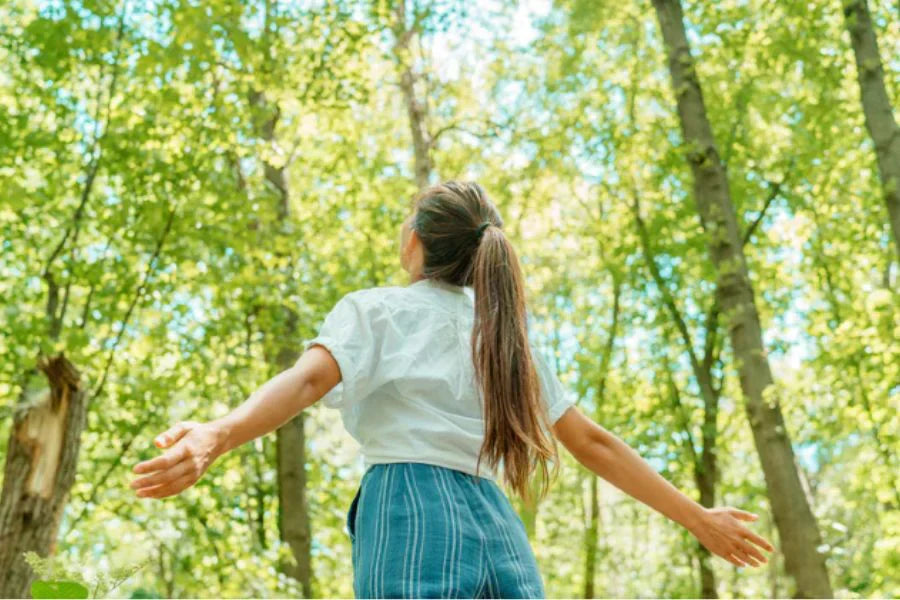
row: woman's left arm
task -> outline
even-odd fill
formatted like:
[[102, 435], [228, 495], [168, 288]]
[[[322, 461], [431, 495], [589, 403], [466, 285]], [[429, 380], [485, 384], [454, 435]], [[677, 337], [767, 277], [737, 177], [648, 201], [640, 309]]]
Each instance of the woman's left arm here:
[[315, 344], [307, 350], [293, 366], [270, 379], [259, 388], [243, 403], [225, 416], [206, 423], [187, 421], [179, 422], [153, 440], [158, 448], [169, 448], [164, 454], [153, 459], [139, 463], [133, 469], [134, 473], [147, 475], [132, 481], [131, 486], [139, 496], [161, 498], [177, 494], [194, 484], [219, 456], [245, 443], [279, 428], [304, 409], [312, 405], [341, 381], [341, 372], [337, 363], [328, 350]]
[[757, 516], [736, 508], [706, 508], [684, 494], [659, 474], [633, 449], [616, 436], [584, 415], [575, 406], [566, 411], [553, 427], [553, 433], [580, 463], [624, 492], [685, 527], [710, 551], [738, 566], [756, 566], [768, 560], [750, 541], [771, 552], [773, 548], [770, 543], [741, 524], [738, 520], [755, 521]]

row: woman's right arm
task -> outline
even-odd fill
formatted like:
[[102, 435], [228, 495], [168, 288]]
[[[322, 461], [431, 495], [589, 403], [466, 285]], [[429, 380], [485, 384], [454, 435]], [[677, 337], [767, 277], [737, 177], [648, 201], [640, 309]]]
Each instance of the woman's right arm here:
[[587, 417], [573, 406], [553, 425], [553, 433], [580, 463], [624, 492], [685, 527], [710, 551], [737, 566], [756, 566], [768, 560], [750, 541], [771, 552], [775, 550], [770, 543], [741, 524], [739, 520], [751, 521], [757, 519], [756, 515], [730, 507], [707, 509], [681, 492], [652, 468], [637, 452], [616, 436]]
[[338, 364], [327, 350], [315, 344], [307, 350], [293, 366], [270, 379], [259, 388], [242, 404], [225, 416], [206, 423], [187, 421], [177, 423], [154, 440], [158, 448], [169, 448], [163, 455], [134, 465], [134, 473], [147, 475], [132, 481], [131, 486], [140, 497], [162, 498], [179, 493], [196, 482], [218, 457], [234, 448], [281, 427], [302, 410], [312, 405], [342, 380]]

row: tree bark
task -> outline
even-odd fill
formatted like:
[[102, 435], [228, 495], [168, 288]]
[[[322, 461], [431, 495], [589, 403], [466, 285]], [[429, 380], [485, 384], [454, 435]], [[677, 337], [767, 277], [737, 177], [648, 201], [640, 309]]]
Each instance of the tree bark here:
[[884, 80], [884, 71], [868, 5], [866, 0], [845, 0], [844, 5], [845, 24], [850, 34], [857, 70], [857, 76], [866, 127], [874, 145], [883, 192], [897, 253], [900, 259], [900, 128], [895, 120]]
[[[695, 469], [695, 479], [700, 495], [700, 505], [709, 508], [715, 506], [715, 473], [716, 463], [714, 446], [710, 447], [705, 440], [700, 459], [705, 466], [703, 470]], [[714, 573], [710, 563], [712, 555], [708, 549], [698, 542], [697, 547], [700, 575], [701, 597], [707, 599], [718, 598]], [[708, 413], [707, 411], [704, 415], [705, 427]]]
[[[278, 519], [280, 537], [290, 547], [295, 563], [281, 565], [282, 571], [299, 582], [306, 598], [313, 597], [311, 554], [311, 530], [306, 493], [305, 416], [302, 412], [276, 431], [276, 460], [278, 483], [279, 507]], [[277, 335], [278, 343], [270, 361], [279, 373], [293, 366], [299, 354], [295, 346], [287, 340], [295, 339], [298, 319], [296, 312], [285, 306], [279, 310], [283, 311], [283, 330]], [[290, 195], [285, 165], [274, 165], [265, 161], [264, 175], [271, 188], [278, 215], [275, 236], [281, 235], [280, 228], [290, 217]], [[261, 119], [257, 128], [259, 136], [269, 144], [277, 141], [276, 129], [280, 115], [280, 108], [275, 104], [268, 102], [264, 93], [258, 91], [251, 94], [251, 101], [261, 112]]]
[[588, 526], [585, 532], [585, 552], [583, 597], [587, 599], [596, 598], [595, 583], [596, 563], [598, 551], [599, 519], [600, 510], [598, 477], [590, 473], [590, 494], [588, 508]]
[[[282, 539], [289, 544], [297, 564], [285, 566], [285, 572], [301, 583], [305, 598], [313, 598], [311, 560], [311, 530], [306, 496], [305, 445], [304, 418], [299, 415], [278, 430], [276, 443], [279, 499], [279, 531]], [[283, 371], [294, 364], [294, 353], [284, 354]]]
[[58, 528], [75, 476], [81, 433], [85, 425], [86, 404], [79, 373], [62, 353], [54, 357], [39, 359], [38, 368], [48, 380], [49, 388], [33, 394], [23, 393], [14, 418], [5, 464], [3, 489], [0, 500], [0, 597], [29, 598], [34, 574], [23, 558], [23, 552], [33, 551], [43, 557], [54, 553]]
[[694, 178], [693, 190], [699, 216], [710, 241], [710, 255], [717, 269], [717, 300], [725, 319], [735, 359], [737, 363], [746, 410], [765, 478], [774, 517], [784, 549], [786, 570], [794, 579], [797, 597], [812, 598], [833, 597], [823, 555], [816, 548], [822, 543], [818, 527], [801, 485], [794, 456], [777, 397], [773, 393], [773, 378], [763, 345], [760, 321], [744, 255], [742, 239], [725, 172], [716, 148], [685, 32], [682, 9], [679, 0], [653, 0], [664, 42], [682, 133], [688, 150], [687, 156]]
[[434, 166], [431, 159], [431, 140], [426, 121], [426, 103], [418, 98], [415, 88], [418, 77], [413, 71], [410, 58], [411, 50], [410, 44], [416, 33], [416, 28], [406, 28], [406, 0], [401, 0], [397, 3], [394, 30], [395, 39], [394, 52], [400, 76], [400, 86], [407, 109], [414, 153], [414, 163], [415, 181], [420, 190], [428, 186], [434, 171]]

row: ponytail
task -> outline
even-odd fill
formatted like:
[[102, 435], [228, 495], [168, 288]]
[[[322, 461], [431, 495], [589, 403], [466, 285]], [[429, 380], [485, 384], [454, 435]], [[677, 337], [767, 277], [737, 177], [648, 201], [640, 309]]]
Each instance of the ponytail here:
[[522, 497], [527, 498], [530, 492], [529, 478], [537, 465], [543, 473], [540, 497], [546, 493], [549, 480], [547, 462], [556, 458], [556, 447], [546, 434], [547, 416], [541, 405], [541, 389], [531, 352], [527, 332], [525, 295], [521, 269], [514, 249], [500, 228], [488, 226], [484, 231], [473, 260], [472, 278], [475, 295], [475, 316], [472, 340], [472, 347], [476, 378], [483, 392], [484, 406], [485, 435], [478, 462], [484, 457], [494, 469], [502, 461], [505, 482]]
[[484, 458], [495, 471], [502, 462], [504, 482], [523, 499], [530, 500], [532, 489], [528, 482], [537, 467], [542, 473], [539, 497], [546, 495], [550, 480], [548, 462], [558, 465], [556, 444], [549, 432], [548, 416], [541, 400], [541, 387], [528, 340], [525, 293], [522, 273], [517, 255], [502, 229], [503, 221], [478, 184], [449, 181], [421, 191], [415, 200], [416, 215], [413, 224], [425, 247], [425, 275], [459, 285], [472, 285], [475, 296], [475, 311], [471, 345], [476, 380], [484, 400], [484, 438], [476, 465], [476, 473]]

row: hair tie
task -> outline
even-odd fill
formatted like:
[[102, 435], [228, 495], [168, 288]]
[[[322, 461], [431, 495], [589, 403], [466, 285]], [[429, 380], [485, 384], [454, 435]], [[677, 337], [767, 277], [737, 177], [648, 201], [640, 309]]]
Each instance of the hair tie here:
[[489, 226], [492, 224], [488, 221], [484, 221], [479, 227], [478, 229], [478, 233], [479, 241], [483, 235], [484, 230]]

